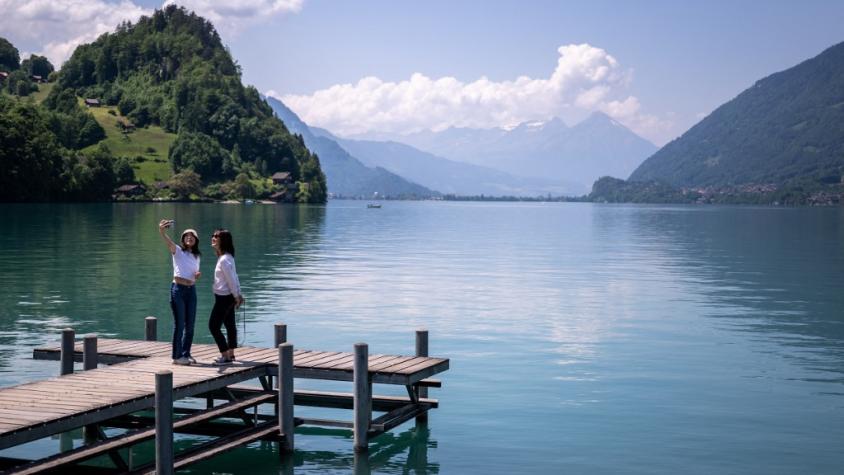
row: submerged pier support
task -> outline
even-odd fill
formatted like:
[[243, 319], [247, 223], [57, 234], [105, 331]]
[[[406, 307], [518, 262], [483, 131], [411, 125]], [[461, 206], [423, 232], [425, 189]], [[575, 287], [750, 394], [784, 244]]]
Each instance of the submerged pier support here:
[[294, 410], [293, 363], [294, 358], [293, 351], [293, 345], [290, 343], [283, 343], [278, 346], [278, 379], [279, 383], [278, 398], [279, 433], [284, 437], [280, 444], [280, 448], [282, 452], [292, 452], [294, 449]]
[[[428, 329], [420, 329], [416, 331], [416, 349], [415, 353], [417, 357], [429, 357], [428, 333]], [[416, 385], [417, 398], [419, 399], [428, 397], [428, 389], [427, 387]], [[421, 423], [428, 421], [428, 416], [427, 411], [416, 417], [416, 421]]]
[[155, 463], [156, 475], [172, 475], [174, 467], [173, 444], [173, 375], [171, 371], [163, 370], [157, 372], [155, 376]]
[[368, 369], [368, 345], [365, 343], [358, 343], [354, 345], [354, 367], [353, 381], [354, 387], [353, 400], [354, 424], [353, 428], [354, 436], [354, 450], [357, 452], [364, 452], [368, 451], [368, 432], [371, 420], [372, 406], [372, 385]]

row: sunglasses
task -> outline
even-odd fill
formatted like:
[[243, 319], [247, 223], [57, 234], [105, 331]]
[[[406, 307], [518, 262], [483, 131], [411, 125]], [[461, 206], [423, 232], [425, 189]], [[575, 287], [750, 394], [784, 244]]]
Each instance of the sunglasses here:
[[220, 234], [219, 233], [215, 233], [213, 234], [212, 234], [211, 238], [219, 238], [220, 236]]

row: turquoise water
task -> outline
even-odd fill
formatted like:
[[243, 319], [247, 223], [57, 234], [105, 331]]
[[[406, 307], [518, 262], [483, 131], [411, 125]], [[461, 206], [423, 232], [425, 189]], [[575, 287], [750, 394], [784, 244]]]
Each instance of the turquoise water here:
[[[214, 260], [208, 236], [220, 224], [234, 232], [238, 269], [247, 299], [245, 344], [271, 346], [273, 322], [287, 322], [289, 339], [298, 348], [350, 351], [354, 342], [369, 342], [370, 353], [413, 353], [415, 328], [429, 328], [431, 355], [451, 358], [451, 370], [441, 375], [443, 388], [430, 391], [441, 403], [426, 426], [404, 425], [374, 441], [369, 457], [355, 459], [348, 430], [299, 429], [296, 456], [281, 462], [274, 443], [257, 443], [191, 468], [184, 473], [616, 473], [841, 473], [844, 459], [844, 208], [798, 209], [738, 207], [628, 206], [546, 203], [385, 202], [383, 209], [367, 209], [365, 202], [333, 201], [327, 207], [191, 204], [3, 205], [0, 264], [0, 384], [9, 385], [57, 374], [58, 362], [31, 361], [32, 347], [55, 341], [60, 329], [71, 325], [78, 332], [141, 339], [146, 315], [161, 316], [159, 335], [166, 335], [170, 316], [167, 300], [170, 259], [156, 232], [159, 218], [173, 217], [177, 228], [197, 227], [203, 247], [197, 342], [212, 342], [204, 326], [212, 304], [210, 286]], [[2, 453], [9, 456], [48, 454], [59, 448], [52, 439]], [[300, 387], [349, 389], [340, 383], [300, 382]], [[388, 387], [380, 393], [402, 394]]]

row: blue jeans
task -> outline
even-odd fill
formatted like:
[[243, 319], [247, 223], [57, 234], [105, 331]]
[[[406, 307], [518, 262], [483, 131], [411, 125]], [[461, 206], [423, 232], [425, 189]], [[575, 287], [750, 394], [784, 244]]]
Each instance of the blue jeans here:
[[170, 295], [170, 303], [174, 318], [174, 328], [172, 344], [172, 358], [177, 359], [183, 357], [189, 357], [193, 338], [196, 315], [197, 299], [195, 286], [188, 286], [172, 283]]

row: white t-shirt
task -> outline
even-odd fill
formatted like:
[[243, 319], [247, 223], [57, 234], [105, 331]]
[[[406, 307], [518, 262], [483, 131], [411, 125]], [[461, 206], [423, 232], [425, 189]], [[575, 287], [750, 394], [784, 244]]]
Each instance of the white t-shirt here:
[[229, 254], [224, 254], [218, 258], [215, 268], [214, 274], [213, 293], [217, 295], [232, 295], [237, 296], [241, 295], [241, 290], [239, 280], [237, 275], [234, 257]]
[[178, 277], [192, 282], [196, 279], [196, 274], [199, 270], [200, 264], [200, 258], [189, 251], [183, 251], [177, 244], [175, 251], [172, 255], [173, 269], [173, 273], [174, 277]]

